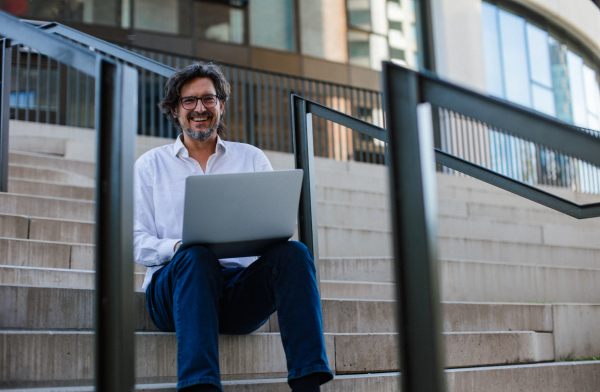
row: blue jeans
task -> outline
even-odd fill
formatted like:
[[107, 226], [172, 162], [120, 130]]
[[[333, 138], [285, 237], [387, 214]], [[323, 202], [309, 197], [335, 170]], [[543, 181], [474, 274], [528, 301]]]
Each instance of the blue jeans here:
[[147, 306], [151, 318], [157, 327], [164, 332], [176, 332], [178, 345], [177, 363], [178, 389], [197, 384], [212, 384], [222, 389], [220, 381], [218, 343], [218, 334], [247, 334], [254, 331], [267, 321], [273, 312], [277, 311], [280, 331], [287, 362], [288, 380], [319, 372], [322, 384], [333, 378], [327, 362], [322, 325], [321, 306], [317, 287], [314, 262], [308, 249], [299, 242], [287, 241], [272, 246], [257, 260], [246, 268], [235, 268], [223, 269], [212, 252], [201, 246], [194, 246], [177, 253], [165, 267], [155, 272], [146, 292]]

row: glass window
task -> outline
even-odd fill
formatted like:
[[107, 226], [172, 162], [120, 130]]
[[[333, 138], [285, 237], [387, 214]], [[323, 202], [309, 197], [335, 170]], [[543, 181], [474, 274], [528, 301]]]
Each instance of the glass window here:
[[572, 118], [571, 103], [569, 88], [568, 74], [566, 57], [567, 51], [566, 45], [564, 45], [554, 38], [549, 36], [549, 46], [551, 65], [552, 80], [555, 103], [555, 109], [556, 117], [561, 120], [569, 123], [573, 122]]
[[292, 0], [252, 0], [250, 4], [251, 43], [258, 46], [291, 51], [295, 50], [294, 38], [293, 7]]
[[364, 32], [354, 31], [349, 31], [348, 34], [349, 62], [352, 64], [366, 67], [370, 67], [370, 49], [369, 34]]
[[369, 0], [347, 0], [348, 22], [350, 26], [364, 30], [371, 31], [371, 9]]
[[180, 19], [179, 0], [134, 0], [134, 27], [138, 30], [145, 30], [173, 34], [179, 34], [180, 30]]
[[526, 51], [525, 32], [525, 20], [517, 16], [502, 10], [499, 11], [499, 20], [503, 73], [505, 84], [505, 91], [507, 99], [518, 104], [529, 107], [531, 106], [530, 85]]
[[533, 81], [551, 89], [552, 83], [549, 49], [548, 42], [548, 33], [530, 24], [527, 24], [527, 39], [530, 69], [530, 76]]
[[587, 123], [586, 104], [583, 81], [583, 59], [572, 52], [568, 50], [567, 55], [567, 61], [572, 108], [573, 120], [574, 125], [585, 127]]
[[202, 39], [224, 42], [240, 44], [244, 43], [245, 28], [244, 24], [245, 8], [233, 7], [227, 4], [215, 3], [213, 2], [204, 1], [197, 2], [194, 11], [195, 24], [194, 25], [196, 36]]
[[414, 30], [416, 16], [411, 5], [412, 1], [405, 2], [397, 0], [346, 0], [346, 4], [348, 19], [348, 43], [349, 63], [367, 67], [377, 70], [381, 70], [381, 62], [388, 59], [405, 66], [416, 68], [417, 64], [416, 54], [418, 49]]
[[568, 48], [563, 39], [552, 36], [545, 30], [521, 17], [484, 1], [481, 16], [484, 59], [487, 89], [490, 94], [523, 105], [581, 127], [596, 129], [600, 120], [600, 87], [597, 70], [587, 64], [585, 59]]
[[501, 60], [500, 53], [497, 17], [497, 8], [487, 3], [482, 3], [482, 31], [483, 49], [485, 65], [485, 73], [487, 89], [489, 94], [498, 97], [504, 97]]
[[551, 116], [555, 116], [556, 112], [555, 107], [553, 91], [551, 89], [547, 88], [534, 84], [532, 86], [533, 108], [536, 110]]

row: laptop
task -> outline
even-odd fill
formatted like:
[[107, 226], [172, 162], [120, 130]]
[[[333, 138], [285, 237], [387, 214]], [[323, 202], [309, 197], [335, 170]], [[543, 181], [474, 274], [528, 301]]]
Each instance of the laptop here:
[[179, 251], [194, 245], [203, 245], [212, 251], [219, 259], [236, 257], [259, 256], [269, 247], [277, 242], [290, 240], [295, 231], [303, 173], [302, 169], [277, 171], [189, 176], [186, 181], [182, 242]]

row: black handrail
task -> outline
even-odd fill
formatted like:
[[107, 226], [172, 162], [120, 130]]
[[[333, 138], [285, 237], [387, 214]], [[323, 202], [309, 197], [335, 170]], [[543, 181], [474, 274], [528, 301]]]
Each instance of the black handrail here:
[[6, 192], [7, 188], [9, 106], [11, 51], [12, 41], [37, 50], [88, 75], [96, 77], [95, 95], [97, 144], [96, 226], [95, 251], [96, 279], [95, 306], [95, 383], [97, 391], [130, 391], [134, 389], [133, 344], [133, 261], [133, 207], [132, 186], [135, 133], [131, 131], [137, 129], [137, 117], [129, 114], [137, 112], [138, 73], [136, 69], [97, 52], [21, 22], [13, 16], [0, 11], [0, 35], [5, 37], [2, 41], [2, 65], [0, 99], [1, 120], [0, 125], [0, 163], [3, 175], [0, 179], [0, 190]]
[[130, 51], [113, 44], [84, 33], [56, 22], [52, 22], [38, 27], [38, 29], [44, 30], [48, 33], [60, 36], [94, 49], [112, 57], [168, 78], [175, 72], [175, 69], [166, 65]]
[[436, 227], [434, 161], [438, 163], [578, 219], [600, 217], [600, 203], [578, 204], [444, 152], [433, 147], [432, 105], [449, 109], [486, 123], [501, 127], [515, 135], [579, 157], [600, 166], [600, 138], [590, 133], [528, 109], [497, 99], [473, 92], [440, 80], [430, 74], [423, 74], [389, 63], [384, 63], [384, 77], [388, 130], [358, 119], [297, 95], [292, 96], [295, 166], [304, 170], [304, 179], [299, 212], [299, 236], [318, 260], [316, 201], [312, 136], [312, 115], [318, 116], [390, 144], [389, 154], [391, 202], [400, 332], [400, 352], [403, 390], [418, 391], [440, 391], [445, 388], [441, 371], [439, 314], [437, 307], [439, 302], [436, 257]]

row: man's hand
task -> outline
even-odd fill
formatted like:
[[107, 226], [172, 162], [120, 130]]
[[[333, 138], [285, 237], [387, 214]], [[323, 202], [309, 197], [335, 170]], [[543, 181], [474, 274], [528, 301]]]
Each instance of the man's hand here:
[[177, 251], [178, 247], [181, 245], [181, 241], [179, 241], [175, 244], [174, 249], [174, 251]]

